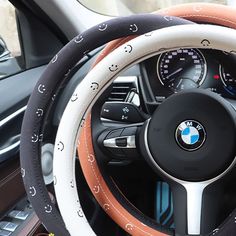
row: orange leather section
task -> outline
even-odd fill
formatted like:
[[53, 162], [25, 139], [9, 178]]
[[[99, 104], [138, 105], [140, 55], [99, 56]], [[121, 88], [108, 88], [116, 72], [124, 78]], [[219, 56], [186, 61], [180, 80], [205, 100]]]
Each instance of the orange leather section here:
[[162, 10], [158, 12], [161, 14], [176, 16], [187, 19], [196, 22], [198, 22], [216, 24], [232, 28], [236, 28], [236, 18], [235, 14], [236, 12], [236, 8], [215, 4], [201, 3], [198, 3], [194, 4], [185, 4]]
[[[165, 235], [145, 225], [133, 216], [116, 200], [103, 178], [100, 171], [95, 158], [91, 134], [91, 120], [89, 115], [85, 122], [78, 145], [78, 149], [79, 157], [82, 169], [88, 184], [93, 194], [99, 203], [111, 218], [119, 225], [130, 234], [135, 236], [154, 235], [158, 236]], [[196, 4], [187, 4], [176, 6], [158, 11], [157, 13], [168, 15], [177, 16], [196, 22], [212, 23], [236, 29], [236, 8], [228, 7], [220, 5], [203, 3]], [[135, 36], [118, 39], [111, 42], [106, 46], [97, 59], [95, 65], [113, 50], [134, 37]]]
[[138, 235], [136, 236], [147, 235], [151, 235], [164, 236], [165, 234], [158, 232], [142, 223], [129, 213], [126, 209], [122, 207], [113, 195], [109, 189], [101, 174], [96, 161], [93, 149], [91, 133], [91, 126], [90, 115], [85, 122], [83, 128], [80, 138], [78, 146], [80, 161], [83, 171], [88, 182], [91, 190], [93, 194], [101, 206], [114, 221], [118, 224], [125, 230], [132, 235]]
[[[155, 12], [156, 14], [169, 15], [184, 18], [191, 21], [204, 23], [208, 23], [220, 25], [236, 29], [236, 7], [230, 7], [216, 4], [200, 3], [194, 4], [183, 4], [168, 8]], [[95, 63], [96, 65], [100, 61], [107, 55], [116, 48], [130, 40], [136, 36], [130, 36], [132, 37], [127, 37], [115, 40], [107, 44], [106, 46], [99, 55]]]

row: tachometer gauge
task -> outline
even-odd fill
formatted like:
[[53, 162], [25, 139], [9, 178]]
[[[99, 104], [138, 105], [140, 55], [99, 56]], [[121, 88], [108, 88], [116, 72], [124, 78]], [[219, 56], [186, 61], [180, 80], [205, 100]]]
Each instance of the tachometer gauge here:
[[178, 91], [187, 89], [196, 88], [200, 86], [203, 82], [205, 78], [207, 68], [206, 61], [204, 57], [200, 51], [196, 49], [178, 49], [178, 50], [167, 52], [162, 54], [159, 58], [157, 64], [157, 71], [158, 77], [162, 85], [170, 89], [174, 92], [178, 92]]
[[220, 68], [220, 72], [222, 81], [224, 85], [225, 90], [231, 95], [234, 96], [236, 95], [236, 79], [232, 77], [230, 73], [224, 68], [221, 65]]

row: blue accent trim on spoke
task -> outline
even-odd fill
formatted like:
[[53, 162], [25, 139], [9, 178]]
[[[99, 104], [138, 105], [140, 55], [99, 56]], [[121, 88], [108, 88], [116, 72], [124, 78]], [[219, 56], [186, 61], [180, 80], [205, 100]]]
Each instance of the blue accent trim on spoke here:
[[168, 227], [173, 229], [174, 228], [173, 217], [173, 201], [172, 194], [170, 188], [168, 184], [164, 182], [159, 181], [157, 182], [156, 193], [156, 205], [155, 214], [157, 222], [163, 226], [168, 226]]

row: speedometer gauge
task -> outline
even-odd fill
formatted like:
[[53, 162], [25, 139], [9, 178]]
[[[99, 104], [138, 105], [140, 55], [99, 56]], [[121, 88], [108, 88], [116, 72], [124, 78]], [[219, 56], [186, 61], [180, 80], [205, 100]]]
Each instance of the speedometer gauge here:
[[178, 92], [178, 91], [187, 89], [196, 88], [200, 86], [203, 82], [206, 74], [206, 62], [204, 57], [200, 51], [196, 49], [178, 49], [178, 50], [167, 52], [162, 54], [159, 58], [157, 64], [157, 73], [160, 81], [162, 85], [170, 89], [174, 92]]

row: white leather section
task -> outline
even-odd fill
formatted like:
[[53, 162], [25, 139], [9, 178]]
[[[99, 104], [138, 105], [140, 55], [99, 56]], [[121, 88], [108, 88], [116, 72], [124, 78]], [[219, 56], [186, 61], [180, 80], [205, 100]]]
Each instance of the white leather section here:
[[92, 69], [77, 87], [66, 108], [62, 117], [57, 134], [54, 152], [53, 169], [56, 182], [55, 187], [56, 196], [60, 211], [67, 228], [72, 236], [85, 235], [94, 235], [94, 233], [88, 224], [85, 217], [83, 217], [78, 195], [76, 190], [79, 185], [75, 179], [75, 155], [78, 137], [86, 114], [99, 96], [110, 83], [118, 76], [120, 72], [128, 67], [156, 54], [171, 50], [178, 48], [210, 48], [222, 50], [228, 52], [236, 52], [236, 31], [232, 29], [210, 25], [184, 25], [182, 26], [175, 26], [154, 31], [136, 38], [121, 46], [111, 53]]

